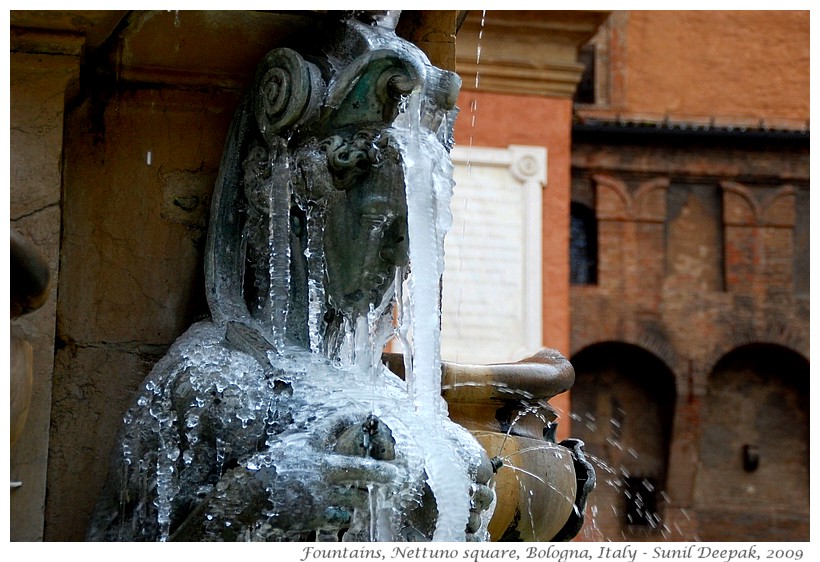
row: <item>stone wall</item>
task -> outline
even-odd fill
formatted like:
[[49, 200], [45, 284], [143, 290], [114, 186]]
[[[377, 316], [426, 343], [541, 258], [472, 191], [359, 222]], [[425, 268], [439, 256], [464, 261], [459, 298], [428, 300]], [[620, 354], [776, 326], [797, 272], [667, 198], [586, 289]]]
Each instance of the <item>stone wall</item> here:
[[[194, 320], [208, 313], [204, 298], [203, 252], [209, 202], [228, 125], [237, 100], [235, 95], [201, 94], [188, 92], [144, 90], [118, 93], [102, 107], [86, 101], [68, 116], [65, 152], [61, 290], [57, 312], [57, 349], [55, 358], [46, 539], [75, 540], [84, 538], [86, 520], [107, 473], [110, 452], [124, 411], [129, 407], [140, 382], [167, 348]], [[93, 131], [91, 112], [102, 111], [102, 130]], [[85, 477], [79, 481], [70, 475], [80, 473]]]
[[49, 422], [52, 396], [51, 385], [54, 354], [55, 317], [59, 272], [59, 254], [61, 226], [61, 182], [63, 115], [66, 88], [77, 78], [79, 70], [78, 41], [72, 37], [55, 39], [41, 34], [39, 40], [53, 42], [51, 54], [38, 53], [35, 46], [38, 42], [30, 37], [11, 58], [10, 111], [11, 226], [33, 243], [49, 264], [52, 282], [48, 300], [40, 309], [13, 322], [12, 329], [32, 344], [34, 359], [32, 401], [23, 433], [10, 451], [12, 481], [22, 482], [21, 487], [12, 490], [10, 498], [11, 522], [11, 536], [23, 540], [36, 540], [42, 535], [49, 436]]

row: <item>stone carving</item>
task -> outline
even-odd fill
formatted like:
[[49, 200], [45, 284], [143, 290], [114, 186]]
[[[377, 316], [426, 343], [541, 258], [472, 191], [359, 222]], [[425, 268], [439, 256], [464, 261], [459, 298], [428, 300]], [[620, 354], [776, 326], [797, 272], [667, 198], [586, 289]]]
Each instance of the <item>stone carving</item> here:
[[[448, 149], [460, 79], [455, 74], [432, 67], [418, 48], [397, 38], [390, 26], [396, 14], [366, 15], [330, 23], [316, 35], [330, 38], [314, 52], [275, 48], [259, 64], [253, 86], [237, 113], [229, 134], [213, 198], [206, 253], [206, 290], [212, 318], [192, 326], [154, 367], [125, 421], [88, 536], [92, 540], [458, 540], [486, 538], [486, 526], [479, 514], [489, 507], [491, 462], [468, 432], [445, 417], [421, 416], [408, 398], [405, 384], [381, 364], [381, 350], [391, 334], [395, 294], [408, 270], [408, 230], [403, 146], [393, 127], [412, 95], [420, 107], [417, 127], [431, 132]], [[454, 452], [447, 482], [432, 478], [433, 444]]]

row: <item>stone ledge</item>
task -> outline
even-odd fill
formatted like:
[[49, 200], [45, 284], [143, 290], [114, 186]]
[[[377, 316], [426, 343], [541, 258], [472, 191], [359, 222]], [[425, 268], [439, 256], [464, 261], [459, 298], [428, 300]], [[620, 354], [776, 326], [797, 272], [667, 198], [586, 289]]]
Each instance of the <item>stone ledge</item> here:
[[70, 32], [57, 32], [25, 29], [13, 27], [10, 31], [10, 51], [14, 53], [80, 56], [85, 45], [85, 36]]
[[584, 67], [577, 59], [579, 49], [597, 30], [610, 13], [601, 11], [471, 11], [458, 34], [456, 49], [456, 68], [464, 81], [463, 89], [572, 98]]
[[579, 64], [547, 65], [537, 68], [517, 62], [477, 64], [458, 60], [457, 68], [464, 81], [464, 89], [474, 89], [497, 92], [562, 97], [572, 97], [584, 67]]

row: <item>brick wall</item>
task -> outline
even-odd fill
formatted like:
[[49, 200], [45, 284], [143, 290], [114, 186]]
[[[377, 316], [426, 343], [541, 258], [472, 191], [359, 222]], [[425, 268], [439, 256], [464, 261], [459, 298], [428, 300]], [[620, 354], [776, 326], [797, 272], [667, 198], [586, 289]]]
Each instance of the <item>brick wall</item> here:
[[[803, 239], [807, 216], [796, 203], [808, 204], [808, 144], [723, 145], [717, 142], [688, 146], [670, 135], [643, 146], [639, 143], [575, 142], [573, 146], [573, 200], [594, 205], [598, 222], [598, 283], [571, 287], [572, 358], [578, 375], [573, 391], [574, 433], [587, 440], [590, 453], [612, 461], [613, 474], [601, 469], [595, 520], [585, 531], [586, 540], [808, 540], [808, 403], [800, 397], [808, 394], [808, 299], [803, 290], [808, 246]], [[662, 473], [662, 525], [658, 531], [624, 524], [623, 471], [643, 459], [663, 459], [668, 470]], [[605, 426], [614, 402], [631, 404], [622, 410], [647, 414], [641, 429], [648, 437], [663, 416], [672, 418], [670, 442], [630, 437], [634, 455], [610, 459], [614, 444], [582, 427], [587, 413]], [[674, 390], [672, 398], [628, 383], [633, 373], [624, 371], [620, 382], [600, 382], [618, 371], [612, 344], [634, 346], [662, 364]], [[743, 469], [743, 446], [752, 444], [762, 456], [757, 471]], [[753, 164], [762, 157], [772, 164], [765, 170]], [[620, 478], [619, 488], [607, 483]]]

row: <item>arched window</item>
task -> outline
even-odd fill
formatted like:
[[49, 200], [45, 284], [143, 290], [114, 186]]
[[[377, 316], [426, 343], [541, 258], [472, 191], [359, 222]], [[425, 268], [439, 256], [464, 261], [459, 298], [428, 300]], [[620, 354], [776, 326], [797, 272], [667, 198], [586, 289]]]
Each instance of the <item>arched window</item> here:
[[592, 285], [597, 284], [597, 222], [594, 210], [584, 204], [572, 202], [571, 207], [570, 236], [570, 284], [575, 285]]

